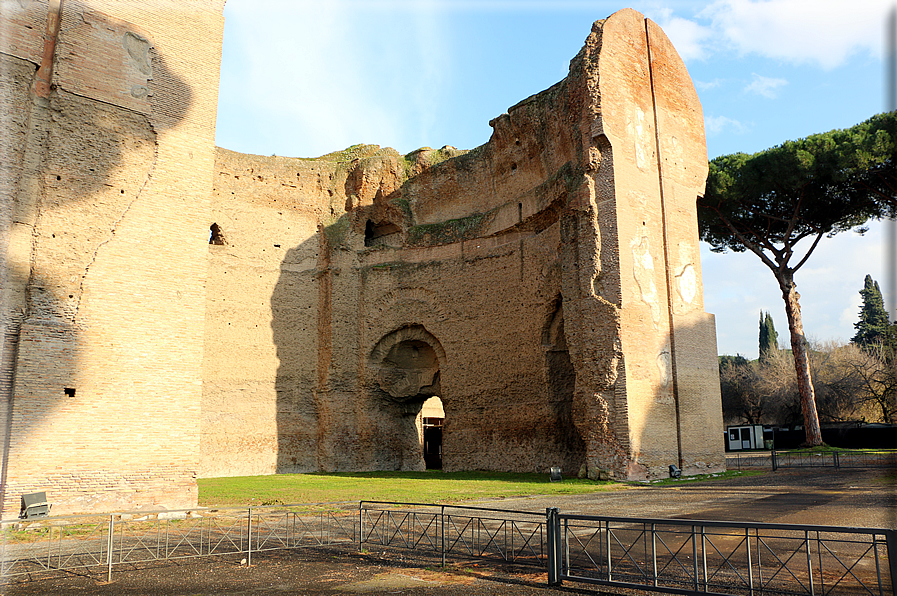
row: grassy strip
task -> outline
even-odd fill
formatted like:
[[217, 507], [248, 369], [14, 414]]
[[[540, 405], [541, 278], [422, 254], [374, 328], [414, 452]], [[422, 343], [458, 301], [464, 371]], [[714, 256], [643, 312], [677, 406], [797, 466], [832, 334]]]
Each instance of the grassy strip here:
[[835, 447], [826, 445], [825, 445], [806, 448], [801, 448], [786, 450], [777, 450], [777, 453], [828, 453], [832, 452], [847, 453], [851, 452], [862, 453], [873, 453], [878, 454], [895, 453], [896, 451], [892, 449], [857, 448], [847, 448]]
[[736, 477], [752, 476], [764, 474], [766, 471], [744, 471], [730, 470], [725, 472], [690, 476], [684, 476], [678, 479], [668, 478], [641, 482], [636, 484], [648, 484], [652, 486], [656, 486], [679, 485], [688, 483], [728, 479]]
[[370, 500], [385, 501], [433, 503], [455, 503], [472, 500], [533, 495], [563, 495], [589, 493], [624, 488], [622, 484], [576, 479], [566, 479], [558, 483], [550, 483], [547, 474], [476, 472], [447, 472], [429, 471], [425, 472], [375, 472], [308, 474], [285, 474], [265, 476], [230, 477], [199, 479], [199, 505], [204, 506], [237, 506]]
[[897, 472], [891, 472], [873, 480], [873, 482], [883, 483], [888, 484], [897, 484]]

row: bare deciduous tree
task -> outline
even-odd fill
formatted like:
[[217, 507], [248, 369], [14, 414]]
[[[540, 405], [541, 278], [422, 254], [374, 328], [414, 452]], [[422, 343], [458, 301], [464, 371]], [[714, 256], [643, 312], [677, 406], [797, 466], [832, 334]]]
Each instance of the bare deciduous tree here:
[[[814, 375], [819, 416], [823, 422], [842, 422], [847, 421], [892, 423], [897, 421], [897, 372], [888, 359], [886, 351], [881, 345], [863, 349], [855, 345], [835, 342], [819, 343], [814, 342], [808, 351], [810, 366]], [[730, 423], [799, 425], [802, 420], [799, 389], [791, 357], [785, 350], [773, 354], [764, 362], [754, 361], [721, 366], [720, 377], [724, 419]]]

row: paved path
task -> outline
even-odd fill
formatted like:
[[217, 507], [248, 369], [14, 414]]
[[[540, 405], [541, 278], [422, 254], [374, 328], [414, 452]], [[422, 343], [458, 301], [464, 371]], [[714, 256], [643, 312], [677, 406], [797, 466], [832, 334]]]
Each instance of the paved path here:
[[821, 469], [768, 471], [759, 475], [697, 483], [684, 482], [680, 485], [640, 486], [607, 492], [561, 497], [532, 497], [484, 501], [479, 504], [490, 507], [538, 511], [553, 506], [565, 513], [634, 517], [671, 518], [849, 526], [897, 529], [897, 478], [888, 478], [893, 470]]

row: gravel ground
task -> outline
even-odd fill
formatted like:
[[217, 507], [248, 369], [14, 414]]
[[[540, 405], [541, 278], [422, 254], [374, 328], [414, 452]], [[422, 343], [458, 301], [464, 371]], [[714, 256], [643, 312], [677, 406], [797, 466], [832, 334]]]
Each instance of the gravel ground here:
[[[254, 557], [250, 568], [231, 556], [155, 564], [129, 568], [115, 567], [112, 583], [105, 583], [105, 575], [67, 575], [11, 583], [0, 589], [2, 596], [49, 594], [72, 595], [207, 595], [292, 594], [313, 596], [372, 593], [441, 596], [464, 595], [590, 594], [641, 595], [648, 592], [593, 588], [569, 583], [560, 588], [548, 588], [545, 573], [488, 562], [453, 563], [444, 569], [394, 552], [362, 554], [333, 550], [274, 551]], [[668, 486], [638, 486], [610, 492], [562, 497], [529, 497], [478, 502], [479, 506], [536, 511], [553, 506], [566, 513], [645, 517], [752, 521], [868, 527], [897, 528], [897, 501], [894, 494], [895, 483], [885, 480], [886, 470], [781, 470], [756, 476]]]
[[42, 595], [46, 594], [96, 596], [129, 595], [158, 595], [163, 596], [284, 594], [310, 596], [322, 596], [356, 594], [400, 594], [412, 596], [431, 596], [488, 595], [492, 596], [586, 594], [593, 595], [647, 595], [644, 591], [580, 589], [569, 586], [548, 588], [546, 574], [489, 563], [452, 564], [445, 568], [412, 566], [395, 559], [333, 551], [296, 550], [272, 552], [253, 559], [253, 564], [249, 567], [230, 557], [157, 564], [115, 571], [111, 583], [105, 583], [105, 576], [68, 575], [51, 579], [22, 582], [5, 586], [3, 595]]
[[897, 483], [884, 478], [894, 470], [878, 469], [816, 469], [768, 471], [759, 475], [709, 481], [658, 486], [636, 486], [618, 491], [561, 497], [530, 497], [491, 501], [489, 507], [538, 511], [548, 507], [558, 507], [562, 513], [570, 513], [615, 516], [806, 524], [897, 529]]

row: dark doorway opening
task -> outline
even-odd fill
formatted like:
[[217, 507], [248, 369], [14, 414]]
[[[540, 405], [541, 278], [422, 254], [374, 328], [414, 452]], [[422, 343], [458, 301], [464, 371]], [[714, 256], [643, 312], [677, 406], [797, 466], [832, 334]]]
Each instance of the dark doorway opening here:
[[402, 229], [392, 222], [386, 222], [375, 224], [370, 220], [367, 220], [365, 228], [365, 246], [369, 247], [381, 245], [389, 245], [397, 239]]
[[[423, 435], [424, 461], [426, 469], [431, 469], [442, 470], [442, 419], [425, 418], [424, 420]], [[438, 421], [438, 424], [427, 423], [428, 421]]]
[[441, 469], [443, 457], [443, 421], [445, 416], [440, 396], [440, 361], [446, 357], [438, 341], [420, 325], [408, 325], [384, 336], [373, 349], [370, 357], [371, 377], [375, 378], [386, 408], [397, 415], [392, 420], [393, 427], [390, 431], [396, 440], [384, 444], [383, 456], [396, 462], [395, 469], [412, 470]]
[[421, 410], [421, 439], [425, 469], [442, 470], [442, 449], [443, 427], [445, 416], [441, 400], [438, 396], [432, 396], [423, 403]]

